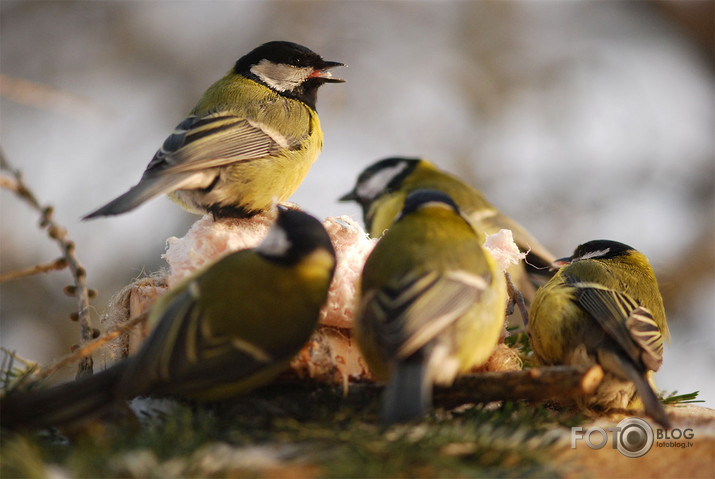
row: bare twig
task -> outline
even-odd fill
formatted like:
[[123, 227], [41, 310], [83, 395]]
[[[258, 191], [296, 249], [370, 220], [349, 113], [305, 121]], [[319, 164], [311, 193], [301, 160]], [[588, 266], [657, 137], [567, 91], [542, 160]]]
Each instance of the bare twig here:
[[19, 278], [36, 274], [63, 269], [68, 266], [67, 260], [64, 258], [60, 258], [50, 263], [42, 265], [38, 265], [25, 269], [13, 271], [0, 275], [0, 283], [10, 280], [18, 279]]
[[4, 74], [0, 74], [0, 96], [7, 98], [18, 103], [28, 105], [45, 110], [53, 110], [60, 113], [80, 118], [91, 118], [102, 119], [107, 117], [111, 114], [111, 110], [97, 104], [86, 97], [58, 89], [48, 85], [14, 77]]
[[523, 294], [517, 289], [513, 282], [509, 273], [505, 272], [505, 276], [510, 303], [510, 305], [513, 309], [513, 304], [516, 304], [519, 309], [521, 314], [524, 327], [528, 326], [528, 309], [525, 302]]
[[4, 175], [0, 175], [0, 188], [2, 188], [10, 191], [17, 192], [19, 188], [18, 182], [13, 178]]
[[[93, 338], [94, 332], [89, 323], [89, 302], [90, 294], [86, 279], [86, 270], [81, 265], [76, 256], [74, 242], [68, 239], [66, 229], [55, 222], [52, 216], [53, 212], [52, 207], [43, 207], [29, 188], [24, 184], [20, 171], [12, 168], [6, 160], [4, 153], [0, 149], [0, 168], [8, 171], [14, 180], [11, 190], [20, 198], [34, 209], [40, 213], [40, 227], [46, 229], [47, 233], [59, 246], [73, 276], [78, 308], [78, 319], [81, 330], [81, 345]], [[91, 355], [83, 358], [80, 364], [77, 377], [92, 373], [92, 360]]]
[[98, 338], [86, 343], [71, 353], [55, 361], [50, 365], [43, 367], [33, 375], [39, 379], [45, 378], [66, 365], [76, 361], [81, 360], [91, 355], [94, 351], [127, 332], [138, 324], [146, 320], [148, 313], [146, 313], [130, 319], [114, 328]]

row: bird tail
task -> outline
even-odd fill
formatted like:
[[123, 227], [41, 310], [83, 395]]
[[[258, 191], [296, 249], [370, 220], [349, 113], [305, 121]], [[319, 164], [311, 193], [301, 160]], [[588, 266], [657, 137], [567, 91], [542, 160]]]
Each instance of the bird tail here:
[[395, 364], [384, 392], [382, 400], [381, 417], [384, 424], [389, 425], [396, 423], [409, 421], [423, 416], [432, 405], [432, 385], [427, 376], [427, 364], [422, 357], [409, 359]]
[[38, 427], [46, 427], [71, 423], [102, 412], [109, 408], [115, 401], [115, 384], [126, 368], [128, 361], [125, 360], [108, 369], [96, 374], [50, 388], [10, 393], [0, 399], [0, 427], [12, 429]]
[[643, 403], [646, 414], [666, 429], [670, 429], [672, 425], [663, 405], [650, 385], [645, 374], [638, 371], [634, 365], [629, 361], [625, 360], [621, 360], [621, 366], [628, 377], [634, 384], [639, 395]]
[[103, 206], [81, 218], [86, 220], [102, 216], [118, 215], [132, 210], [148, 200], [179, 188], [186, 179], [188, 175], [175, 174], [171, 175], [170, 174], [160, 175], [144, 176], [139, 183], [131, 188], [126, 192]]

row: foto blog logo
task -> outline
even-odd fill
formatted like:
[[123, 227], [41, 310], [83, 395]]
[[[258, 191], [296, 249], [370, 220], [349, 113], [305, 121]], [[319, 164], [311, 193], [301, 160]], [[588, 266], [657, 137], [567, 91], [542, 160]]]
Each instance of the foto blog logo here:
[[654, 433], [652, 428], [648, 422], [640, 418], [632, 417], [621, 421], [614, 427], [609, 427], [607, 432], [604, 428], [596, 426], [589, 428], [584, 431], [582, 427], [571, 427], [571, 448], [575, 448], [577, 441], [584, 440], [590, 449], [602, 449], [608, 442], [608, 432], [612, 432], [613, 442], [612, 447], [617, 450], [623, 455], [630, 458], [637, 458], [643, 456], [652, 448], [654, 441]]

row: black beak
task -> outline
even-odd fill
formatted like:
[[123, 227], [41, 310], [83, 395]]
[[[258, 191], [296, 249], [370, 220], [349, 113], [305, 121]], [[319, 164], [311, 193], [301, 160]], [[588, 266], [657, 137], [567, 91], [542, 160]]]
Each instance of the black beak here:
[[565, 258], [561, 258], [554, 260], [551, 264], [550, 270], [552, 271], [557, 270], [566, 265], [570, 264], [572, 261], [572, 257], [563, 257]]
[[339, 200], [340, 202], [357, 201], [359, 199], [354, 189], [348, 193], [340, 197]]

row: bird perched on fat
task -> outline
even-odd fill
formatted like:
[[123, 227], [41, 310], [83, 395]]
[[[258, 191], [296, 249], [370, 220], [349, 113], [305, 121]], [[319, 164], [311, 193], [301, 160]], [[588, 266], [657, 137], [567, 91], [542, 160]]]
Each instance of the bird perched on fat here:
[[492, 258], [483, 248], [478, 234], [467, 220], [462, 217], [455, 202], [445, 193], [434, 190], [417, 190], [408, 195], [399, 218], [378, 243], [366, 261], [361, 278], [361, 300], [355, 324], [356, 340], [370, 368], [377, 378], [388, 382], [382, 402], [382, 418], [387, 424], [418, 418], [431, 406], [433, 384], [450, 385], [458, 375], [486, 362], [495, 347], [504, 324], [507, 295], [504, 276]]
[[0, 400], [0, 422], [3, 427], [44, 426], [73, 422], [102, 412], [116, 402], [150, 394], [179, 396], [207, 401], [221, 400], [240, 394], [267, 383], [288, 367], [291, 359], [308, 340], [317, 325], [320, 310], [325, 302], [335, 266], [335, 254], [328, 235], [319, 221], [307, 214], [292, 210], [280, 210], [276, 221], [263, 242], [256, 248], [232, 253], [201, 269], [161, 297], [153, 308], [148, 319], [153, 331], [135, 355], [98, 374], [52, 388], [10, 393]]
[[323, 136], [316, 108], [317, 89], [324, 83], [344, 81], [331, 75], [329, 69], [344, 64], [325, 60], [307, 48], [291, 42], [275, 41], [263, 44], [239, 59], [231, 70], [207, 90], [187, 117], [179, 124], [150, 161], [139, 183], [124, 194], [88, 215], [84, 219], [124, 213], [157, 196], [165, 194], [193, 213], [210, 213], [215, 217], [249, 217], [268, 210], [276, 203], [287, 200], [300, 185], [322, 148]]
[[[365, 225], [371, 236], [378, 238], [394, 223], [403, 207], [406, 198], [411, 192], [421, 189], [432, 189], [441, 191], [450, 196], [459, 207], [461, 213], [473, 223], [478, 232], [488, 235], [496, 233], [502, 229], [508, 229], [512, 231], [515, 242], [523, 252], [528, 251], [526, 262], [512, 266], [508, 271], [527, 300], [533, 299], [536, 289], [534, 284], [542, 284], [550, 274], [548, 269], [555, 257], [524, 228], [515, 221], [504, 215], [486, 199], [482, 193], [455, 177], [441, 170], [425, 159], [394, 157], [390, 157], [376, 162], [365, 169], [359, 176], [354, 189], [339, 199], [343, 201], [356, 201], [362, 208]], [[485, 237], [480, 236], [479, 240], [483, 242]]]
[[560, 268], [554, 277], [538, 291], [530, 309], [528, 330], [533, 350], [539, 360], [546, 364], [589, 365], [600, 364], [607, 374], [593, 397], [583, 398], [586, 405], [596, 405], [607, 408], [626, 408], [637, 390], [648, 415], [665, 427], [669, 427], [670, 422], [664, 408], [649, 383], [649, 374], [658, 370], [662, 362], [664, 337], [670, 338], [662, 299], [655, 275], [645, 255], [625, 244], [607, 240], [596, 240], [579, 245], [571, 256], [553, 263]]

